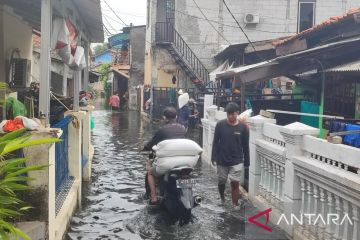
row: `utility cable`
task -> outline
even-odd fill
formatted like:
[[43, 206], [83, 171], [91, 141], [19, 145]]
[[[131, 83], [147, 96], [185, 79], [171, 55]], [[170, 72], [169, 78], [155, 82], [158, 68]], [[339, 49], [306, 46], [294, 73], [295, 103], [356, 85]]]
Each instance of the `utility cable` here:
[[104, 23], [103, 26], [109, 35], [115, 35], [111, 33], [105, 25]]
[[243, 29], [236, 18], [235, 17], [228, 6], [225, 0], [223, 0], [223, 2], [228, 11], [237, 24], [239, 28], [240, 28], [247, 40], [254, 50], [255, 54], [261, 59], [264, 60], [266, 59], [264, 59], [258, 54], [256, 49], [252, 42], [249, 38], [248, 36]]
[[[207, 19], [193, 15], [186, 13], [183, 12], [175, 9], [175, 11], [183, 15], [194, 18], [202, 20], [207, 20]], [[281, 32], [269, 31], [263, 30], [251, 29], [253, 30], [248, 30], [251, 31], [258, 32], [275, 33], [283, 34], [285, 33], [292, 34], [294, 33], [288, 32]], [[237, 26], [226, 24], [222, 22], [217, 21], [208, 19], [208, 21], [219, 24], [223, 24], [222, 25], [227, 27], [234, 28], [238, 29], [238, 26]]]
[[107, 0], [103, 0], [103, 1], [109, 8], [114, 14], [124, 25], [128, 27], [129, 25], [124, 22], [118, 15], [111, 7], [106, 1]]
[[103, 17], [104, 19], [107, 24], [113, 31], [118, 32], [118, 30], [111, 25], [108, 19], [104, 16]]
[[230, 45], [231, 45], [231, 41], [230, 43], [216, 28], [210, 21], [206, 16], [202, 10], [196, 2], [197, 1], [193, 0], [194, 3], [203, 16], [204, 16], [205, 20], [209, 21], [208, 22], [217, 33]]
[[101, 14], [106, 17], [106, 18], [111, 20], [116, 23], [121, 25], [124, 26], [124, 24], [118, 20], [104, 13]]

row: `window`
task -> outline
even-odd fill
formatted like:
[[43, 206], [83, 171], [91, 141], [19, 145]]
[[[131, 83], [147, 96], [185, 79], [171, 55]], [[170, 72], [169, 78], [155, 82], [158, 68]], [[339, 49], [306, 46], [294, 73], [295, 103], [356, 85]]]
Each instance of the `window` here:
[[313, 1], [301, 1], [299, 2], [298, 19], [298, 32], [301, 32], [312, 27], [313, 27], [315, 20], [315, 2]]
[[175, 15], [175, 0], [166, 0], [166, 22], [169, 22], [174, 23]]

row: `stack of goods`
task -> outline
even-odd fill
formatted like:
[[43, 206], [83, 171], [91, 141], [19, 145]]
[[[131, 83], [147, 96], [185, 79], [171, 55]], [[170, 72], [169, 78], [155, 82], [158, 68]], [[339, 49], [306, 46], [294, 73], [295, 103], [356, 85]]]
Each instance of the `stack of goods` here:
[[191, 140], [187, 139], [173, 139], [169, 140], [164, 140], [152, 148], [156, 152], [156, 157], [155, 161], [153, 165], [156, 169], [156, 173], [160, 175], [164, 175], [165, 174], [172, 169], [179, 167], [187, 167], [194, 168], [203, 150], [197, 143]]

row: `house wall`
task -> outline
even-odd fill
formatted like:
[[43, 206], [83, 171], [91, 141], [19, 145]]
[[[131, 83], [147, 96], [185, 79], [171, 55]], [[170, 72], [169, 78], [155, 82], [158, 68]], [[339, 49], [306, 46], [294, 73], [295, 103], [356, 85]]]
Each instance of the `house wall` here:
[[[214, 66], [212, 57], [219, 53], [224, 46], [237, 43], [246, 43], [247, 39], [231, 16], [221, 0], [197, 0], [196, 2], [214, 27], [214, 29], [201, 13], [192, 0], [185, 0], [183, 1], [176, 1], [176, 29], [182, 35], [184, 39], [210, 71]], [[239, 23], [246, 33], [252, 42], [293, 35], [297, 32], [298, 10], [298, 0], [227, 0], [227, 4]], [[336, 16], [344, 14], [352, 8], [359, 6], [359, 1], [353, 0], [346, 1], [342, 0], [316, 0], [315, 24], [318, 24], [332, 16]], [[260, 20], [259, 24], [249, 25], [245, 25], [244, 18], [246, 13], [254, 13], [259, 14]]]
[[[0, 42], [1, 46], [0, 55], [0, 81], [5, 81], [6, 75], [7, 70], [8, 72], [8, 65], [10, 60], [12, 49], [18, 48], [20, 51], [21, 58], [32, 60], [32, 28], [27, 24], [18, 16], [13, 12], [12, 8], [5, 6], [0, 6], [0, 15], [1, 19], [0, 24]], [[13, 30], [16, 29], [16, 31]]]
[[[65, 64], [60, 61], [57, 59], [52, 59], [51, 64], [51, 77], [50, 81], [53, 91], [61, 95], [69, 96], [69, 95], [66, 90], [64, 86], [64, 79], [63, 77], [65, 73], [67, 75], [67, 79], [73, 79], [73, 74], [74, 74], [73, 70], [72, 70], [68, 68], [66, 72], [65, 69]], [[32, 57], [32, 81], [34, 81], [39, 82], [40, 78], [40, 68], [41, 64], [40, 59], [40, 54], [39, 49], [34, 49]]]
[[359, 0], [332, 0], [324, 1], [326, 0], [316, 1], [316, 14], [315, 18], [316, 24], [318, 24], [329, 18], [331, 16], [340, 16], [349, 11], [350, 9], [355, 8], [359, 8], [360, 4]]
[[98, 64], [105, 63], [103, 64], [108, 63], [112, 63], [112, 55], [110, 51], [106, 52], [95, 57], [95, 62], [96, 66]]
[[144, 73], [145, 51], [145, 44], [146, 26], [140, 26], [138, 27], [133, 27], [130, 31], [130, 58], [131, 58], [130, 62], [131, 66], [129, 76], [130, 74], [129, 85], [129, 110], [136, 110], [138, 106], [137, 97], [137, 87], [144, 84]]
[[[156, 22], [164, 22], [166, 18], [165, 12], [163, 10], [166, 6], [166, 0], [161, 0], [158, 6], [157, 1], [151, 1], [149, 0], [148, 3], [150, 7], [149, 11], [150, 15], [148, 24], [146, 28], [145, 61], [144, 84], [150, 84], [154, 87], [164, 87], [185, 88], [189, 88], [194, 87], [192, 83], [183, 70], [176, 64], [171, 56], [166, 49], [151, 44], [155, 39], [155, 28]], [[177, 79], [176, 83], [172, 85], [172, 78], [174, 74]]]

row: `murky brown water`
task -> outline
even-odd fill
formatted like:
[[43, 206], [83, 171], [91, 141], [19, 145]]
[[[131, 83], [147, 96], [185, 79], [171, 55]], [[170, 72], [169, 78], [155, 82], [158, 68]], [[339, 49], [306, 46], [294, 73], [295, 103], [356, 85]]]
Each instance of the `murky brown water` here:
[[[230, 200], [224, 205], [220, 204], [217, 188], [217, 181], [215, 173], [208, 164], [200, 162], [193, 174], [201, 181], [199, 187], [195, 189], [195, 193], [204, 197], [204, 203], [193, 210], [195, 222], [184, 227], [172, 226], [167, 225], [166, 214], [158, 210], [148, 207], [142, 197], [144, 191], [144, 180], [146, 155], [139, 154], [144, 142], [148, 140], [158, 126], [142, 122], [139, 114], [135, 112], [126, 112], [118, 113], [107, 111], [97, 111], [92, 114], [95, 118], [95, 127], [92, 140], [95, 148], [95, 154], [92, 167], [92, 183], [84, 189], [82, 210], [73, 217], [70, 229], [68, 233], [68, 239], [184, 239], [285, 239], [275, 228], [272, 236], [255, 226], [245, 222], [243, 216], [249, 216], [259, 212], [247, 204], [244, 211], [234, 211], [230, 205]], [[198, 134], [194, 133], [190, 135], [197, 139]]]

